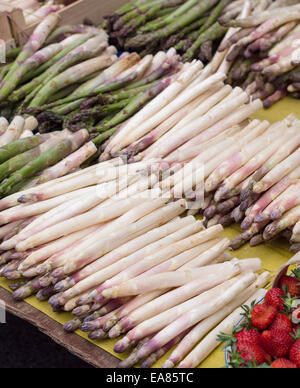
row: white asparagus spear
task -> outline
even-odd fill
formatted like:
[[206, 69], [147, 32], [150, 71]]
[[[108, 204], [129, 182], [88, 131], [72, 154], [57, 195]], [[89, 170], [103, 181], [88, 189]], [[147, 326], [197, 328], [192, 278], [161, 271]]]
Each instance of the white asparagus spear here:
[[16, 220], [45, 213], [54, 208], [69, 201], [72, 201], [86, 195], [90, 195], [93, 191], [93, 188], [87, 188], [78, 190], [55, 197], [47, 200], [36, 203], [25, 205], [21, 205], [5, 210], [0, 213], [0, 224], [10, 223]]
[[21, 139], [22, 139], [34, 136], [33, 132], [29, 130], [24, 130], [21, 135], [20, 138]]
[[[202, 279], [202, 282], [209, 282], [213, 280], [217, 273], [222, 273], [225, 277], [224, 281], [231, 277], [235, 276], [240, 272], [240, 268], [236, 259], [232, 262], [207, 266], [200, 268], [186, 269], [184, 270], [180, 269], [174, 272], [165, 272], [147, 277], [147, 284], [145, 281], [144, 276], [139, 279], [133, 279], [122, 283], [118, 286], [104, 290], [102, 294], [104, 297], [113, 299], [125, 296], [132, 296], [154, 291], [159, 289], [180, 287], [192, 281]], [[255, 271], [261, 269], [261, 261], [259, 261], [259, 266], [255, 267]]]
[[265, 220], [268, 219], [276, 220], [282, 217], [284, 213], [285, 213], [292, 208], [300, 204], [299, 192], [300, 188], [300, 181], [296, 179], [294, 183], [289, 187], [275, 200], [261, 213], [260, 217], [264, 217]]
[[[215, 147], [206, 151], [203, 145], [204, 150], [201, 154], [186, 165], [186, 169], [191, 169], [188, 173], [183, 175], [183, 179], [176, 184], [171, 192], [176, 197], [182, 193], [189, 194], [192, 189], [201, 183], [213, 172], [220, 163], [233, 155], [239, 154], [241, 148], [248, 146], [248, 143], [252, 144], [251, 139], [254, 143], [257, 137], [256, 135], [264, 131], [268, 126], [268, 122], [263, 122], [252, 131], [248, 133], [246, 133], [247, 128], [232, 138], [234, 139], [226, 142], [227, 148], [223, 142]], [[174, 180], [178, 180], [178, 178], [174, 176]], [[210, 159], [207, 159], [208, 155]]]
[[[86, 283], [98, 285], [97, 276], [101, 276], [101, 270], [110, 266], [126, 256], [119, 254], [125, 251], [129, 255], [134, 253], [139, 243], [142, 243], [141, 248], [144, 248], [143, 237], [140, 233], [146, 233], [147, 238], [157, 239], [162, 236], [157, 236], [158, 232], [167, 234], [171, 231], [176, 230], [183, 224], [176, 221], [168, 222], [173, 225], [167, 225], [160, 227], [163, 223], [170, 220], [174, 214], [176, 215], [183, 211], [183, 208], [177, 208], [177, 213], [174, 207], [169, 207], [168, 212], [160, 211], [161, 216], [161, 220], [152, 221], [157, 217], [158, 210], [157, 210], [125, 228], [117, 230], [102, 238], [100, 242], [92, 244], [86, 250], [83, 254], [79, 252], [70, 263], [69, 268], [74, 267], [74, 261], [80, 264], [79, 268], [81, 268], [86, 264], [91, 264], [55, 285], [55, 290], [60, 291], [64, 291], [85, 279], [89, 278], [78, 287], [82, 287]], [[69, 273], [72, 271], [66, 268], [68, 263], [65, 263], [64, 271]], [[155, 230], [152, 229], [158, 226]], [[85, 242], [88, 244], [89, 240]]]
[[7, 122], [6, 118], [2, 117], [0, 117], [0, 136], [4, 134], [7, 129], [9, 125], [8, 120]]
[[[228, 50], [223, 51], [225, 52], [221, 52], [217, 51], [214, 56], [210, 63], [207, 65], [203, 71], [202, 78], [206, 77], [208, 74], [212, 74], [216, 72], [217, 70], [221, 72], [222, 73], [227, 74], [227, 68], [222, 66], [226, 63], [226, 57], [228, 53]], [[247, 1], [244, 2], [240, 17], [243, 18], [247, 17], [251, 12], [251, 2], [247, 0]], [[238, 29], [234, 28], [230, 28], [227, 32], [225, 36], [222, 41], [222, 43], [231, 37], [234, 33], [238, 31]]]
[[[249, 144], [245, 144], [245, 149], [244, 147], [237, 153], [233, 155], [222, 163], [208, 178], [205, 184], [205, 188], [207, 191], [211, 191], [215, 189], [222, 181], [231, 175], [239, 168], [247, 163], [253, 156], [256, 148], [258, 153], [262, 148], [261, 146], [259, 149], [259, 139], [265, 141], [263, 137], [259, 136]], [[263, 122], [267, 127], [268, 122]], [[266, 139], [268, 145], [271, 142]], [[281, 136], [280, 132], [277, 136]], [[253, 143], [253, 149], [251, 146]]]
[[[204, 337], [206, 335], [210, 336], [209, 331], [213, 329], [217, 325], [230, 315], [237, 307], [240, 313], [241, 311], [240, 306], [244, 304], [250, 305], [253, 299], [259, 301], [266, 295], [266, 290], [262, 290], [262, 287], [264, 287], [270, 279], [270, 274], [266, 272], [264, 274], [260, 275], [256, 282], [249, 287], [236, 299], [224, 307], [215, 314], [196, 325], [184, 338], [164, 364], [162, 368], [171, 368], [183, 360], [192, 350]], [[239, 316], [236, 324], [241, 317]]]
[[102, 166], [102, 163], [98, 165], [100, 168], [94, 168], [86, 172], [83, 170], [77, 173], [72, 174], [64, 178], [59, 178], [51, 183], [47, 183], [42, 186], [28, 190], [28, 195], [19, 195], [19, 199], [21, 202], [45, 200], [64, 193], [92, 185], [99, 184], [116, 180], [119, 176], [123, 176], [143, 170], [153, 163], [153, 161], [143, 162], [117, 167], [111, 167], [107, 168], [107, 165]]
[[43, 262], [49, 258], [56, 253], [71, 245], [75, 242], [88, 235], [97, 229], [99, 229], [97, 225], [90, 228], [87, 228], [56, 240], [53, 242], [44, 246], [39, 249], [32, 252], [19, 266], [18, 270], [23, 271], [31, 267]]
[[292, 240], [294, 240], [294, 235], [296, 236], [297, 234], [297, 237], [300, 233], [300, 222], [297, 222], [293, 229], [293, 233]]
[[[145, 216], [162, 207], [167, 201], [159, 198], [146, 201], [140, 201], [140, 204], [137, 206], [132, 208], [120, 217], [109, 223], [104, 225], [103, 229], [100, 231], [99, 235], [94, 237], [92, 236], [90, 240], [87, 240], [86, 244], [95, 244], [96, 238], [100, 239], [110, 235], [114, 232], [123, 228], [135, 222]], [[66, 254], [67, 260], [65, 265], [63, 269], [64, 274], [69, 274], [84, 267], [85, 266], [100, 257], [101, 251], [99, 251], [96, 255], [94, 250], [94, 246], [92, 246], [90, 255], [85, 255], [85, 251], [81, 251], [83, 246], [78, 246], [76, 250], [71, 250]], [[103, 250], [104, 248], [108, 249], [107, 251], [102, 253], [102, 254], [107, 253], [110, 249], [109, 250], [109, 243], [107, 248], [106, 246], [100, 248]], [[185, 207], [184, 201], [180, 204]], [[89, 245], [87, 245], [86, 250], [88, 249]]]
[[77, 168], [91, 156], [96, 153], [97, 149], [93, 142], [88, 142], [76, 151], [69, 155], [64, 159], [60, 162], [53, 166], [43, 171], [40, 177], [37, 178], [36, 185], [61, 177], [74, 170]]
[[16, 116], [10, 124], [5, 132], [0, 138], [0, 145], [1, 147], [19, 138], [23, 130], [25, 122], [24, 118], [21, 116]]
[[204, 243], [216, 237], [224, 228], [217, 226], [200, 232], [176, 243], [155, 254], [147, 256], [143, 261], [136, 264], [123, 273], [120, 273], [120, 278], [123, 282], [137, 276], [154, 267], [183, 252], [188, 248], [192, 248], [202, 243]]
[[284, 214], [281, 219], [278, 220], [271, 223], [271, 224], [267, 225], [264, 231], [263, 236], [265, 240], [269, 240], [276, 236], [281, 232], [284, 230], [294, 226], [300, 219], [300, 205], [298, 205], [293, 208]]
[[38, 123], [37, 119], [33, 116], [30, 116], [25, 119], [24, 130], [24, 131], [28, 130], [29, 131], [33, 131], [38, 128]]
[[[149, 133], [125, 149], [130, 153], [133, 150], [136, 154], [139, 151], [143, 151], [138, 154], [135, 158], [137, 160], [142, 160], [144, 156], [151, 152], [154, 146], [158, 146], [160, 138], [166, 133], [172, 131], [176, 130], [177, 125], [182, 124], [184, 120], [190, 121], [191, 114], [194, 114], [196, 109], [199, 109], [199, 106], [208, 98], [216, 93], [220, 89], [220, 85], [218, 84], [211, 89], [188, 104], [173, 114], [167, 119]], [[228, 86], [227, 91], [232, 89]]]
[[[152, 215], [154, 219], [150, 217], [150, 221], [156, 222], [156, 209], [160, 208], [167, 201], [159, 199], [145, 202], [145, 205], [142, 204], [135, 207], [124, 215], [105, 225], [97, 236], [92, 236], [81, 244], [77, 244], [76, 249], [70, 249], [69, 252], [65, 252], [66, 257], [70, 263], [64, 267], [65, 274], [71, 273], [77, 270], [99, 258], [99, 249], [102, 249], [102, 242], [101, 238], [104, 238], [110, 234], [129, 226], [130, 224], [135, 222], [153, 211], [155, 212]], [[161, 220], [165, 220], [164, 216], [168, 217], [169, 211], [176, 215], [178, 210], [179, 214], [186, 208], [185, 201], [183, 200], [175, 204], [175, 206], [165, 207], [161, 212], [162, 216]], [[146, 225], [145, 228], [149, 228], [148, 221], [144, 220]], [[133, 229], [143, 223], [143, 221], [137, 225], [132, 226]]]
[[24, 220], [25, 219], [20, 219], [20, 220], [9, 223], [1, 227], [0, 228], [0, 239], [2, 239], [13, 230], [21, 224]]
[[166, 53], [163, 51], [159, 51], [153, 58], [149, 68], [148, 68], [144, 74], [144, 77], [146, 77], [154, 71], [159, 67], [166, 61], [167, 57], [167, 53]]
[[211, 262], [221, 256], [228, 248], [230, 244], [230, 240], [225, 238], [221, 240], [212, 247], [204, 252], [193, 260], [190, 261], [181, 268], [182, 270], [192, 268], [199, 267], [210, 264]]
[[120, 59], [96, 77], [88, 81], [82, 85], [70, 95], [74, 97], [81, 94], [88, 93], [94, 89], [98, 87], [104, 83], [112, 79], [121, 73], [135, 64], [140, 61], [139, 54], [133, 53], [124, 58]]

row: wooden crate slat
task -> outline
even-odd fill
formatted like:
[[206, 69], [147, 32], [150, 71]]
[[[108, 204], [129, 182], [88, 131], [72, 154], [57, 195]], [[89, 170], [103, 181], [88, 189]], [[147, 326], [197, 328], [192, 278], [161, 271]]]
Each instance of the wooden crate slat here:
[[[77, 24], [82, 24], [86, 18], [95, 24], [100, 23], [104, 15], [112, 12], [127, 2], [126, 0], [79, 0], [67, 6], [58, 12], [61, 17], [60, 25]], [[27, 27], [14, 38], [21, 44], [25, 44], [31, 34], [38, 24], [38, 23]]]
[[10, 24], [9, 22], [8, 13], [4, 12], [0, 12], [0, 39], [4, 41], [4, 42], [8, 42], [12, 40], [13, 38], [13, 37]]

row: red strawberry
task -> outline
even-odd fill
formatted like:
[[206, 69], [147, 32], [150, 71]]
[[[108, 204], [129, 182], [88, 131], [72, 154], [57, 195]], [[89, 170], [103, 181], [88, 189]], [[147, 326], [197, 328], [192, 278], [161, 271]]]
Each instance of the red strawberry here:
[[297, 330], [295, 330], [294, 334], [295, 332], [294, 338], [296, 341], [293, 345], [290, 350], [289, 356], [290, 360], [296, 363], [298, 368], [300, 368], [300, 329]]
[[235, 334], [236, 339], [238, 344], [242, 344], [249, 345], [247, 344], [254, 345], [260, 345], [261, 343], [261, 335], [257, 330], [253, 329], [247, 330], [247, 328], [244, 328], [243, 330]]
[[270, 330], [277, 329], [285, 330], [286, 331], [290, 333], [293, 332], [294, 327], [292, 322], [290, 318], [286, 315], [282, 314], [278, 314], [273, 322], [270, 327]]
[[263, 330], [267, 328], [271, 325], [277, 314], [277, 310], [272, 306], [270, 306], [259, 304], [254, 307], [251, 313], [251, 325], [256, 328], [260, 330]]
[[271, 362], [271, 358], [265, 351], [261, 346], [252, 344], [239, 344], [238, 342], [237, 347], [237, 351], [242, 355], [240, 356], [244, 359], [245, 363], [249, 362], [253, 363], [254, 361], [258, 366], [263, 364], [266, 363], [270, 364]]
[[297, 296], [300, 296], [300, 292], [299, 279], [298, 279], [295, 277], [287, 276], [283, 276], [280, 280], [280, 288], [283, 290], [287, 290], [287, 291], [290, 295], [293, 298]]
[[282, 358], [280, 358], [276, 360], [271, 364], [271, 367], [274, 369], [297, 369], [297, 365], [293, 362], [289, 360]]
[[273, 330], [267, 330], [262, 333], [262, 346], [264, 350], [274, 357], [282, 358], [286, 358], [288, 355], [290, 350], [294, 343], [294, 339], [292, 338], [291, 334], [284, 330], [275, 329]]
[[267, 305], [272, 306], [278, 310], [284, 310], [284, 302], [282, 298], [282, 297], [286, 296], [285, 295], [282, 289], [278, 288], [273, 288], [266, 294], [264, 303]]

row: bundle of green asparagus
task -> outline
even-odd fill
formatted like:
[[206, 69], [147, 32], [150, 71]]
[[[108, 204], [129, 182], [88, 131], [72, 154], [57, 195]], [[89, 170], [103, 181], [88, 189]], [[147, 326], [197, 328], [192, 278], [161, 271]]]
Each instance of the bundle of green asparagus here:
[[[122, 50], [134, 50], [143, 55], [175, 47], [179, 53], [184, 54], [185, 61], [190, 61], [195, 58], [200, 59], [204, 62], [209, 62], [220, 41], [228, 29], [219, 24], [219, 18], [224, 17], [232, 19], [239, 15], [244, 1], [238, 0], [145, 0], [133, 0], [112, 14], [106, 16], [104, 25], [117, 47]], [[253, 1], [254, 8], [260, 1]]]
[[25, 119], [21, 116], [16, 116], [10, 124], [2, 116], [0, 119], [0, 127], [1, 131], [0, 140], [0, 197], [2, 198], [15, 192], [23, 188], [33, 187], [48, 181], [65, 175], [77, 168], [94, 154], [98, 151], [93, 142], [88, 142], [89, 134], [85, 129], [80, 130], [74, 134], [67, 130], [43, 135], [38, 134], [34, 136], [33, 132], [38, 126], [37, 120], [34, 117], [30, 116]]
[[287, 95], [299, 98], [300, 85], [299, 80], [299, 74], [300, 54], [299, 50], [300, 4], [287, 5], [282, 1], [269, 2], [269, 6], [265, 11], [257, 13], [248, 13], [248, 17], [240, 17], [234, 20], [224, 17], [219, 21], [222, 26], [231, 27], [231, 33], [223, 41], [218, 49], [219, 53], [225, 53], [226, 58], [220, 66], [220, 71], [225, 72], [228, 76], [227, 82], [234, 86], [239, 85], [255, 98], [262, 98], [266, 109]]

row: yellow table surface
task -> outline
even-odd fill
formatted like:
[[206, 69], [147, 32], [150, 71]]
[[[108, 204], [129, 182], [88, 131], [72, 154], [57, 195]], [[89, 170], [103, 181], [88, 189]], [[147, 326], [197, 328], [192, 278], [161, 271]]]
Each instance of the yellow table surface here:
[[[257, 257], [262, 259], [264, 269], [270, 271], [274, 276], [279, 267], [291, 258], [291, 254], [288, 250], [288, 244], [283, 240], [279, 240], [274, 242], [266, 244], [253, 248], [247, 245], [234, 252], [234, 256], [241, 259]], [[257, 113], [254, 117], [256, 118], [269, 120], [271, 123], [284, 119], [288, 114], [293, 113], [300, 119], [300, 101], [290, 98], [286, 98], [268, 110], [263, 110]], [[26, 302], [62, 324], [64, 324], [72, 318], [71, 314], [67, 313], [53, 313], [48, 303], [37, 301], [35, 297], [29, 297]], [[220, 347], [214, 352], [202, 363], [201, 368], [219, 368], [225, 365], [224, 353]], [[79, 335], [112, 354], [122, 359], [126, 358], [129, 354], [118, 355], [113, 352], [113, 348], [116, 340], [106, 340], [99, 342], [92, 341], [88, 339], [87, 335], [78, 330]], [[223, 235], [231, 239], [239, 235], [241, 231], [237, 225], [226, 229]], [[0, 278], [0, 286], [8, 290], [9, 282]], [[169, 353], [157, 363], [154, 367], [160, 367], [170, 353]]]

